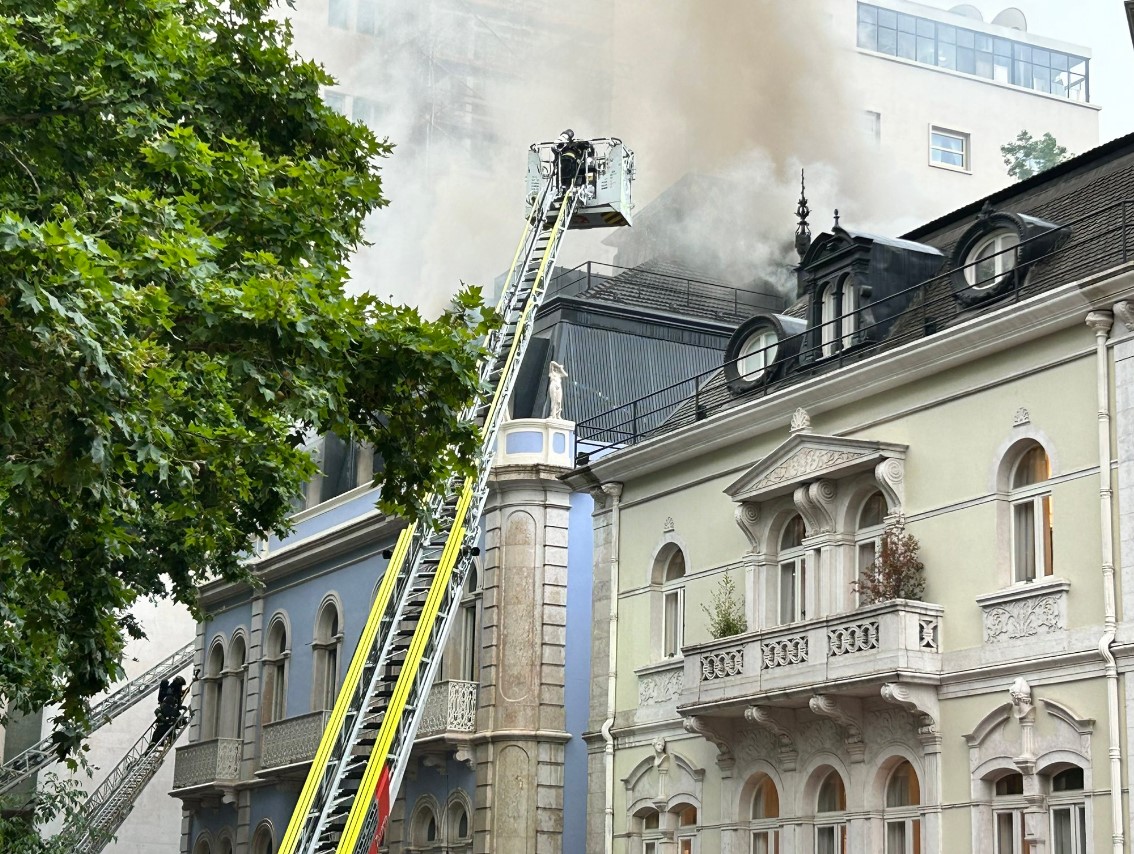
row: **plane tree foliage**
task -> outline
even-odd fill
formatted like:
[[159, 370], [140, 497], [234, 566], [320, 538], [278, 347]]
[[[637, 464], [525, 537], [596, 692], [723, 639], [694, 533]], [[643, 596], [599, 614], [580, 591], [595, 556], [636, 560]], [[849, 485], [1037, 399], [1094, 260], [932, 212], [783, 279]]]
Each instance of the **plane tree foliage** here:
[[1027, 130], [1021, 130], [1015, 139], [1001, 146], [1000, 149], [1008, 175], [1022, 181], [1061, 163], [1072, 156], [1066, 147], [1059, 144], [1051, 132], [1045, 132], [1042, 137], [1035, 138]]
[[322, 69], [293, 55], [288, 26], [270, 17], [271, 0], [0, 0], [0, 710], [58, 706], [55, 735], [61, 754], [79, 744], [92, 697], [121, 676], [124, 644], [142, 633], [128, 611], [139, 597], [173, 598], [193, 608], [198, 584], [210, 578], [245, 579], [243, 560], [260, 537], [286, 532], [291, 500], [315, 470], [301, 444], [322, 431], [371, 443], [383, 461], [383, 507], [412, 511], [451, 471], [468, 470], [477, 435], [457, 416], [476, 388], [476, 364], [487, 323], [475, 290], [464, 292], [438, 321], [345, 291], [348, 257], [364, 238], [364, 217], [385, 204], [376, 163], [391, 146], [325, 106], [319, 88], [333, 82]]

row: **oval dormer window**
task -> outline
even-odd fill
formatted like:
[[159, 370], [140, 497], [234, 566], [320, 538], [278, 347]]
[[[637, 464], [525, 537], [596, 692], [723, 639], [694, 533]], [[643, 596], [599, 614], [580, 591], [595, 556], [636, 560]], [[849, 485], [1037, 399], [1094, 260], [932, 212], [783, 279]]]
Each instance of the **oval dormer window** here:
[[1017, 251], [1020, 241], [1019, 233], [1014, 228], [1002, 228], [996, 230], [979, 240], [969, 253], [965, 268], [965, 279], [974, 290], [986, 290], [995, 286], [1005, 274], [1010, 273], [1016, 265]]
[[729, 390], [734, 394], [740, 394], [764, 385], [774, 377], [782, 375], [786, 363], [799, 352], [801, 336], [806, 328], [806, 322], [801, 319], [781, 315], [761, 314], [751, 318], [740, 326], [733, 335], [725, 349], [724, 374]]

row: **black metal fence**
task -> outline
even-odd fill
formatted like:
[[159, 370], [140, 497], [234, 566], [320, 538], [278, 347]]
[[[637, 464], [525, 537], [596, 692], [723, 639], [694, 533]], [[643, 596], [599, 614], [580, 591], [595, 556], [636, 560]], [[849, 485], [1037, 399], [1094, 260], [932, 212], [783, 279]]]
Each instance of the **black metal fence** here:
[[[1085, 278], [1134, 259], [1134, 200], [1122, 200], [1056, 227], [1060, 242], [1021, 265], [1012, 265], [1008, 284], [997, 297], [968, 309], [959, 303], [952, 283], [953, 269], [856, 310], [845, 328], [845, 315], [787, 339], [800, 347], [791, 372], [780, 377], [769, 368], [762, 371], [762, 382], [747, 361], [744, 368], [751, 386], [740, 392], [729, 389], [724, 377], [724, 366], [706, 371], [599, 414], [577, 424], [576, 434], [582, 460], [678, 430], [746, 400], [763, 397], [808, 378], [942, 331], [957, 319], [1033, 296], [1058, 285]], [[1011, 253], [1013, 258], [1039, 240], [1048, 245], [1054, 236], [1050, 230], [962, 267], [970, 285], [960, 291], [978, 294], [989, 287], [977, 278], [976, 267], [990, 258]], [[771, 365], [783, 339], [759, 352], [744, 355], [741, 359]], [[886, 321], [862, 322], [875, 314], [886, 315]], [[880, 311], [888, 302], [895, 311]]]

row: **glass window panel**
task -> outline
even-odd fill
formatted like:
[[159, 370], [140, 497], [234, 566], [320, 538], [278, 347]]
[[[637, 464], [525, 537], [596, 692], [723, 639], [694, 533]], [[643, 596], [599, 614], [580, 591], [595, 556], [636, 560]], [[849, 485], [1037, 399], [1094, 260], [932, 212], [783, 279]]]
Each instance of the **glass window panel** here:
[[979, 33], [974, 33], [975, 43], [975, 47], [979, 50], [990, 52], [993, 52], [993, 37]]
[[957, 39], [957, 31], [955, 27], [942, 24], [937, 24], [937, 37], [939, 41], [946, 43], [956, 43]]
[[782, 535], [780, 545], [781, 549], [789, 549], [798, 547], [802, 544], [802, 540], [806, 535], [806, 527], [802, 517], [797, 514], [788, 522]]
[[1010, 773], [997, 780], [995, 784], [995, 795], [1000, 796], [1022, 795], [1023, 791], [1023, 778], [1021, 774], [1014, 774]]
[[1016, 489], [1042, 482], [1050, 478], [1050, 467], [1047, 455], [1042, 446], [1035, 444], [1022, 455], [1017, 463], [1013, 473], [1012, 488]]
[[910, 33], [899, 32], [897, 42], [897, 56], [912, 60], [916, 60], [916, 37]]
[[877, 51], [890, 55], [897, 55], [897, 32], [893, 29], [889, 29], [879, 28], [878, 33]]
[[1035, 513], [1033, 501], [1025, 501], [1013, 506], [1014, 541], [1016, 576], [1017, 582], [1035, 579], [1036, 564], [1035, 543]]
[[797, 569], [796, 561], [780, 564], [780, 623], [789, 623], [795, 621], [796, 607], [795, 591], [796, 587], [796, 573]]
[[871, 22], [861, 21], [858, 24], [858, 47], [870, 50], [877, 50], [878, 40], [877, 25]]
[[1044, 67], [1032, 65], [1032, 88], [1037, 91], [1048, 93], [1051, 91], [1050, 78], [1050, 69]]
[[976, 68], [975, 73], [979, 76], [990, 79], [994, 76], [993, 67], [993, 58], [991, 53], [983, 52], [977, 52], [975, 58]]
[[932, 142], [934, 147], [948, 151], [953, 151], [962, 152], [964, 147], [962, 139], [951, 135], [934, 132], [932, 135]]
[[1043, 523], [1042, 536], [1043, 560], [1044, 575], [1053, 575], [1053, 527], [1052, 518], [1051, 495], [1046, 495], [1041, 498], [1042, 525]]
[[872, 23], [877, 23], [877, 11], [876, 7], [860, 3], [858, 6], [858, 17], [859, 21], [864, 21]]
[[1024, 87], [1031, 88], [1032, 82], [1032, 65], [1028, 63], [1017, 61], [1014, 66], [1015, 73], [1012, 82], [1016, 85]]
[[958, 50], [954, 44], [941, 43], [938, 45], [937, 58], [937, 65], [944, 68], [953, 69], [958, 69]]
[[329, 0], [328, 9], [328, 24], [333, 27], [344, 28], [349, 28], [349, 6], [350, 0]]
[[1087, 72], [1087, 60], [1079, 57], [1069, 57], [1070, 61], [1070, 71], [1075, 74], [1086, 76]]
[[1053, 834], [1052, 845], [1053, 854], [1077, 854], [1072, 847], [1073, 832], [1071, 807], [1061, 807], [1052, 809], [1052, 830]]
[[975, 33], [972, 31], [964, 29], [957, 29], [956, 42], [959, 47], [971, 48], [975, 48]]
[[1032, 51], [1030, 46], [1017, 43], [1014, 46], [1014, 57], [1017, 61], [1030, 62], [1032, 61]]
[[1067, 88], [1067, 94], [1068, 98], [1078, 101], [1086, 101], [1086, 91], [1085, 80], [1082, 78], [1071, 74]]
[[378, 4], [375, 0], [357, 0], [356, 23], [356, 31], [360, 33], [372, 34], [377, 32]]
[[1033, 47], [1031, 60], [1034, 65], [1047, 66], [1051, 66], [1051, 56], [1048, 51]]
[[817, 854], [837, 854], [835, 844], [835, 834], [836, 828], [832, 827], [819, 827], [816, 832], [816, 850]]
[[892, 821], [887, 823], [886, 828], [886, 854], [907, 854], [906, 843], [906, 825], [904, 821]]
[[1052, 68], [1062, 70], [1068, 70], [1068, 59], [1067, 55], [1053, 51], [1050, 54], [1050, 64]]
[[[956, 69], [967, 74], [977, 74], [975, 51], [968, 48], [958, 47], [956, 51]], [[988, 73], [983, 76], [990, 76], [991, 72], [991, 67], [989, 63]]]
[[1075, 767], [1060, 772], [1053, 776], [1052, 781], [1052, 792], [1080, 791], [1084, 789], [1084, 776], [1083, 769]]
[[993, 40], [993, 48], [994, 52], [997, 56], [1012, 57], [1012, 41], [997, 38]]
[[916, 21], [916, 31], [917, 35], [932, 38], [935, 36], [935, 23], [929, 19], [918, 18]]
[[916, 33], [917, 24], [917, 20], [914, 16], [900, 13], [898, 15], [898, 31], [912, 34]]
[[923, 64], [932, 65], [937, 65], [937, 58], [936, 45], [934, 39], [919, 36], [916, 41], [917, 61]]
[[996, 813], [996, 854], [1017, 854], [1014, 847], [1014, 840], [1013, 817], [1013, 813]]
[[878, 8], [878, 22], [881, 27], [885, 27], [897, 30], [897, 13], [891, 10]]

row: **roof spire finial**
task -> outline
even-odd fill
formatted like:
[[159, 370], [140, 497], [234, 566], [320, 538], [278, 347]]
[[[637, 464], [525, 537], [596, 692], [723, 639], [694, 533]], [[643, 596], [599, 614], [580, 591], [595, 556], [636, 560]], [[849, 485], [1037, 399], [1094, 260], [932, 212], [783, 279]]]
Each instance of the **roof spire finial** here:
[[840, 226], [840, 221], [839, 223], [840, 217], [839, 211], [838, 208], [834, 209], [834, 227], [837, 228]]
[[795, 238], [795, 247], [801, 261], [809, 249], [811, 242], [811, 234], [807, 219], [810, 213], [805, 194], [805, 173], [801, 168], [801, 193], [796, 212], [798, 219]]

